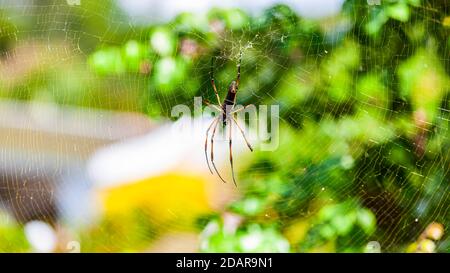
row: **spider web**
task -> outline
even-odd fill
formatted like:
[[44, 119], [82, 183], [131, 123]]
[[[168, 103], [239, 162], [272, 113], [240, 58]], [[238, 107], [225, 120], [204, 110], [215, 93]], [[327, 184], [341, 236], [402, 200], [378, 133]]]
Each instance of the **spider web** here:
[[[243, 53], [240, 90], [237, 99], [238, 104], [280, 105], [280, 143], [277, 151], [259, 151], [236, 160], [240, 196], [261, 196], [273, 192], [277, 199], [265, 209], [277, 211], [281, 229], [288, 230], [293, 218], [313, 219], [323, 207], [341, 202], [356, 196], [360, 201], [359, 206], [370, 209], [377, 219], [377, 231], [368, 238], [360, 230], [346, 239], [365, 245], [370, 240], [379, 241], [383, 250], [395, 251], [418, 236], [429, 223], [436, 221], [448, 226], [448, 196], [448, 130], [449, 122], [448, 95], [445, 90], [440, 104], [431, 108], [435, 114], [434, 120], [426, 121], [398, 92], [401, 88], [392, 65], [412, 58], [422, 43], [396, 50], [395, 60], [388, 60], [377, 52], [396, 40], [395, 33], [404, 27], [399, 24], [390, 25], [392, 32], [387, 32], [380, 42], [369, 39], [356, 43], [360, 29], [353, 27], [350, 14], [317, 21], [306, 19], [289, 19], [290, 13], [282, 9], [269, 9], [255, 20], [232, 29], [217, 17], [214, 22], [220, 33], [212, 42], [199, 35], [197, 30], [180, 30], [175, 22], [166, 26], [185, 40], [194, 40], [206, 56], [194, 62], [189, 73], [197, 82], [194, 88], [185, 80], [173, 88], [182, 92], [154, 92], [147, 77], [139, 74], [122, 73], [99, 76], [86, 68], [87, 58], [97, 50], [108, 47], [121, 46], [131, 39], [148, 43], [149, 28], [132, 21], [113, 3], [101, 1], [71, 5], [64, 1], [38, 1], [2, 1], [1, 21], [4, 25], [0, 37], [2, 52], [2, 98], [55, 103], [59, 105], [90, 107], [93, 115], [98, 115], [97, 109], [141, 112], [153, 117], [163, 116], [169, 118], [172, 107], [181, 104], [192, 106], [194, 95], [216, 102], [209, 80], [210, 58], [217, 58], [214, 66], [216, 83], [222, 100], [229, 84], [235, 77], [239, 51]], [[56, 209], [54, 196], [63, 188], [69, 188], [71, 193], [67, 198], [79, 198], [78, 194], [91, 187], [87, 178], [83, 176], [86, 159], [68, 146], [58, 147], [49, 159], [40, 151], [30, 157], [25, 151], [47, 141], [47, 134], [24, 140], [23, 147], [1, 147], [1, 164], [5, 170], [2, 174], [1, 197], [6, 210], [13, 210], [16, 218], [23, 221], [38, 219], [53, 221], [62, 213]], [[422, 4], [416, 17], [427, 22], [425, 31], [434, 32], [437, 18], [430, 16], [428, 5]], [[361, 79], [368, 75], [381, 81], [380, 85], [387, 95], [380, 95], [366, 90]], [[53, 114], [52, 109], [37, 104], [30, 112], [33, 118], [45, 122]], [[337, 52], [355, 52], [359, 57], [358, 65], [345, 64], [333, 54]], [[136, 243], [126, 239], [127, 230], [113, 235], [117, 250]], [[350, 82], [350, 90], [343, 91], [334, 83], [343, 79], [332, 71], [346, 66], [344, 80]], [[444, 46], [444, 53], [438, 55], [437, 63], [446, 65], [444, 74], [448, 75], [448, 46]], [[103, 134], [102, 127], [82, 125], [82, 130], [94, 134]], [[182, 224], [175, 221], [158, 227], [154, 230], [175, 229]], [[156, 231], [138, 230], [141, 239], [154, 238]], [[75, 112], [72, 117], [77, 124], [84, 124], [85, 116]], [[10, 139], [16, 137], [13, 131], [6, 131], [1, 138]], [[266, 23], [280, 18], [289, 25]], [[417, 143], [422, 141], [429, 143], [423, 152]], [[448, 251], [448, 240], [441, 245], [440, 251]], [[356, 128], [360, 123], [368, 124], [366, 130]], [[417, 119], [409, 124], [400, 125], [409, 118]], [[313, 220], [307, 223], [312, 230], [315, 224]], [[363, 6], [368, 4], [362, 0], [355, 5]], [[157, 61], [157, 57], [151, 55], [149, 62]], [[21, 108], [14, 103], [13, 112]], [[95, 144], [93, 140], [88, 140], [86, 145]], [[362, 22], [372, 18], [368, 14]], [[402, 161], [403, 156], [413, 160]], [[346, 206], [344, 213], [352, 211]]]

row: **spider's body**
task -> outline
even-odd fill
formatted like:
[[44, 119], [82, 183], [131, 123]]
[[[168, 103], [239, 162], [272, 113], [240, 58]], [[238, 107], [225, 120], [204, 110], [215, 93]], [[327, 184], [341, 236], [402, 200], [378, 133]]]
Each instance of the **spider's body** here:
[[228, 89], [228, 92], [226, 97], [222, 104], [222, 112], [223, 110], [222, 119], [222, 123], [225, 127], [227, 123], [227, 119], [230, 118], [231, 112], [235, 104], [237, 91], [238, 89], [236, 82], [237, 81], [232, 81]]
[[[241, 64], [242, 52], [240, 54], [239, 62], [237, 66], [238, 70], [236, 80], [231, 82], [230, 86], [229, 86], [227, 95], [222, 104], [215, 84], [213, 74], [213, 64], [211, 67], [211, 83], [217, 99], [219, 105], [211, 105], [215, 108], [220, 111], [221, 115], [215, 118], [209, 126], [206, 132], [205, 147], [205, 155], [209, 170], [213, 173], [213, 172], [209, 164], [207, 152], [208, 135], [210, 130], [213, 129], [211, 137], [211, 162], [215, 171], [219, 177], [223, 182], [226, 182], [221, 176], [216, 167], [214, 161], [214, 137], [218, 126], [220, 122], [224, 128], [229, 124], [229, 139], [230, 161], [231, 168], [232, 172], [232, 176], [234, 184], [236, 184], [234, 173], [232, 151], [232, 130], [232, 120], [236, 125], [242, 134], [245, 141], [250, 150], [253, 151], [252, 147], [248, 141], [243, 130], [239, 125], [234, 115], [238, 112], [243, 110], [248, 106], [238, 109], [239, 110], [234, 110], [236, 99], [237, 92], [239, 87], [240, 77], [240, 68]], [[214, 60], [212, 59], [212, 65]]]

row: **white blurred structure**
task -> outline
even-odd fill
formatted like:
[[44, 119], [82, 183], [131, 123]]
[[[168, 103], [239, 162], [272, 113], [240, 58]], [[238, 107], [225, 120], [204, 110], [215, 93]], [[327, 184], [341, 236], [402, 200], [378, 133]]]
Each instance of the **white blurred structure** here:
[[91, 182], [86, 174], [85, 164], [92, 154], [102, 146], [148, 132], [152, 127], [148, 118], [140, 114], [134, 113], [125, 113], [76, 107], [60, 106], [51, 103], [31, 102], [26, 102], [11, 100], [0, 100], [0, 207], [8, 210], [21, 222], [36, 220], [52, 221], [62, 217], [73, 223], [89, 221], [89, 214], [94, 213], [93, 203], [90, 197]]
[[217, 7], [226, 8], [230, 8], [234, 7], [243, 9], [251, 14], [258, 14], [270, 7], [277, 4], [284, 4], [289, 6], [304, 18], [320, 18], [330, 16], [338, 13], [341, 9], [344, 0], [254, 0], [250, 1], [228, 0], [197, 0], [193, 1], [177, 0], [167, 0], [163, 1], [155, 0], [118, 0], [119, 6], [131, 17], [137, 21], [145, 23], [154, 22], [165, 22], [170, 20], [182, 12], [189, 12], [197, 14], [203, 14], [212, 8]]
[[44, 222], [40, 221], [29, 221], [24, 227], [25, 235], [28, 241], [36, 252], [42, 252], [46, 253], [51, 252], [55, 249], [57, 242], [57, 238], [55, 230], [48, 224]]

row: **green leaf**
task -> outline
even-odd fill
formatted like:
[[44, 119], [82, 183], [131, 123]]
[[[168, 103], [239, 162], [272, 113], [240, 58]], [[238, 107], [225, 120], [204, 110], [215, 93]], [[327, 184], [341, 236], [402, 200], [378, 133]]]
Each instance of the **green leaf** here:
[[155, 52], [162, 56], [169, 56], [173, 54], [175, 52], [177, 40], [175, 36], [172, 31], [166, 28], [161, 27], [154, 29], [151, 34], [150, 39], [150, 43], [152, 47]]
[[403, 22], [407, 22], [409, 20], [410, 14], [410, 9], [407, 4], [400, 2], [398, 4], [392, 5], [387, 8], [386, 7], [386, 12], [389, 17], [396, 20]]
[[370, 210], [366, 208], [363, 208], [358, 211], [357, 216], [357, 221], [360, 227], [363, 229], [366, 234], [370, 235], [375, 230], [376, 226], [376, 218], [374, 214]]

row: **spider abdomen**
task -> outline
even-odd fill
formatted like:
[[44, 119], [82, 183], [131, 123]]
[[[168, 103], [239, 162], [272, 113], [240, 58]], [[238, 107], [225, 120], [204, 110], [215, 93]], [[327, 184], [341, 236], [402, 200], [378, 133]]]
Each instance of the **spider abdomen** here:
[[226, 125], [229, 114], [230, 116], [234, 105], [234, 101], [236, 94], [237, 93], [233, 93], [229, 92], [226, 99], [225, 100], [222, 107], [223, 112], [222, 117], [222, 121], [224, 126]]
[[222, 120], [223, 125], [225, 126], [227, 122], [227, 117], [230, 113], [235, 103], [237, 91], [237, 86], [236, 81], [233, 81], [230, 85], [228, 89], [227, 95], [223, 103], [222, 108], [223, 111]]

